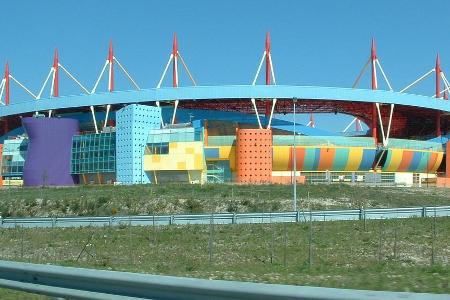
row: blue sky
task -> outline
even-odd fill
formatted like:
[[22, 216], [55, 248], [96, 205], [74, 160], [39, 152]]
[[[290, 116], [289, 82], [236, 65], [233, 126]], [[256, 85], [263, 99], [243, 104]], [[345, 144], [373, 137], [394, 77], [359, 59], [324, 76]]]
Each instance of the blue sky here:
[[[198, 83], [202, 85], [247, 84], [251, 82], [264, 47], [264, 32], [270, 31], [272, 39], [272, 54], [278, 84], [337, 86], [350, 87], [369, 54], [371, 37], [375, 37], [381, 62], [395, 89], [400, 89], [433, 67], [436, 53], [440, 53], [444, 72], [450, 65], [450, 18], [446, 17], [450, 9], [450, 1], [352, 1], [348, 0], [332, 1], [241, 1], [101, 1], [16, 1], [3, 2], [0, 23], [2, 30], [0, 46], [0, 64], [9, 61], [12, 74], [35, 92], [39, 90], [52, 62], [54, 48], [59, 47], [60, 61], [90, 89], [93, 85], [106, 58], [108, 42], [113, 39], [116, 56], [143, 88], [156, 86], [170, 52], [173, 32], [178, 32], [180, 49]], [[61, 95], [79, 93], [78, 88], [61, 74]], [[433, 81], [431, 77], [412, 92], [429, 95], [433, 94]], [[14, 86], [11, 93], [12, 102], [30, 99]], [[118, 74], [116, 88], [123, 90], [132, 88], [123, 76]], [[369, 88], [369, 79], [366, 75], [360, 86]], [[189, 84], [186, 77], [181, 75], [181, 84]], [[325, 126], [335, 125], [326, 116]], [[98, 90], [107, 89], [105, 82]], [[320, 123], [321, 116], [316, 116], [316, 122]]]

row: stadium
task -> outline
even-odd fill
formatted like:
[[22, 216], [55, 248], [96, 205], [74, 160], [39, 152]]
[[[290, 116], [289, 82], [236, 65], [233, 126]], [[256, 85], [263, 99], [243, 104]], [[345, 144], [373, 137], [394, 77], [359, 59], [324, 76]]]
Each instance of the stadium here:
[[[277, 84], [271, 54], [270, 38], [267, 33], [264, 49], [253, 81], [250, 85], [228, 86], [201, 86], [197, 84], [178, 48], [177, 36], [173, 36], [173, 48], [156, 88], [142, 89], [114, 55], [111, 42], [103, 68], [93, 88], [89, 90], [60, 62], [56, 50], [53, 63], [40, 91], [34, 93], [13, 76], [6, 63], [4, 77], [0, 84], [0, 185], [49, 186], [68, 186], [78, 184], [158, 184], [166, 182], [263, 184], [318, 183], [346, 182], [356, 184], [406, 186], [426, 184], [450, 187], [450, 146], [448, 142], [450, 123], [450, 104], [447, 99], [450, 84], [440, 66], [439, 56], [434, 67], [402, 90], [393, 91], [376, 52], [375, 42], [372, 41], [371, 53], [352, 87], [290, 86]], [[353, 120], [342, 133], [330, 132], [314, 127], [314, 114], [344, 114], [354, 116]], [[407, 93], [410, 89], [428, 76], [435, 76], [436, 87], [433, 97]], [[82, 94], [62, 97], [59, 92], [59, 75], [67, 76], [79, 86]], [[117, 92], [114, 88], [114, 73], [120, 71], [130, 80], [133, 90]], [[12, 86], [26, 90], [31, 99], [26, 101], [15, 101]], [[365, 72], [371, 73], [371, 89], [361, 89], [357, 86]], [[184, 71], [192, 82], [192, 86], [179, 86], [179, 71]], [[296, 114], [310, 114], [309, 124], [296, 123]], [[98, 83], [105, 77], [108, 83], [108, 92], [97, 92]], [[51, 98], [42, 97], [43, 90], [50, 85]], [[378, 90], [379, 79], [385, 81], [388, 90]], [[161, 85], [171, 72], [171, 87]], [[255, 84], [260, 75], [265, 77], [265, 85]], [[369, 129], [365, 132], [360, 124], [365, 124]], [[279, 117], [293, 115], [290, 119]]]

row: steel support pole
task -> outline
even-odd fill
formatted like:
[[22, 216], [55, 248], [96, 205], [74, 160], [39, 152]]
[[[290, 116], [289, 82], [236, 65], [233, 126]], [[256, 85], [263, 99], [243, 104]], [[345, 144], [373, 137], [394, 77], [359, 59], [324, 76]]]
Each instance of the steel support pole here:
[[296, 103], [297, 99], [293, 97], [293, 101], [294, 121], [294, 128], [293, 147], [293, 168], [294, 172], [293, 179], [293, 210], [297, 212], [297, 182], [296, 175], [297, 171], [296, 164]]

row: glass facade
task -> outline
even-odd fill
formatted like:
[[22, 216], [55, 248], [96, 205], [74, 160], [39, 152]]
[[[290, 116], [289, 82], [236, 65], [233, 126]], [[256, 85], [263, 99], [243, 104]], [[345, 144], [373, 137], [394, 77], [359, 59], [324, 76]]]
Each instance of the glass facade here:
[[71, 173], [74, 174], [97, 173], [113, 173], [116, 169], [116, 132], [108, 132], [108, 133], [77, 135], [73, 136], [72, 140], [71, 163]]
[[1, 161], [2, 159], [1, 172], [1, 176], [6, 177], [22, 177], [24, 164], [25, 162], [28, 145], [28, 138], [18, 138], [16, 139], [5, 140], [4, 142]]
[[183, 128], [155, 129], [149, 131], [147, 139], [147, 144], [158, 144], [174, 142], [184, 142], [203, 141], [203, 127], [187, 127]]

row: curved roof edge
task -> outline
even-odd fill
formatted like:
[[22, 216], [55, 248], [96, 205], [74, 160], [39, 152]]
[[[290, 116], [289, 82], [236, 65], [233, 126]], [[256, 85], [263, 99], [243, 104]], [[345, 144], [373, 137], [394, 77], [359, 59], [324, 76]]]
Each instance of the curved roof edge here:
[[426, 96], [381, 90], [358, 89], [334, 87], [302, 86], [274, 85], [226, 85], [224, 86], [195, 86], [174, 88], [170, 87], [146, 89], [135, 91], [123, 91], [76, 95], [27, 101], [0, 107], [0, 117], [15, 115], [37, 111], [42, 111], [112, 104], [120, 104], [156, 101], [173, 101], [177, 98], [181, 101], [198, 100], [208, 100], [219, 99], [223, 101], [228, 99], [247, 98], [270, 98], [289, 99], [295, 97], [300, 101], [304, 99], [313, 100], [322, 100], [375, 103], [396, 104], [450, 112], [450, 101]]

